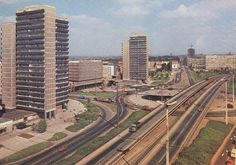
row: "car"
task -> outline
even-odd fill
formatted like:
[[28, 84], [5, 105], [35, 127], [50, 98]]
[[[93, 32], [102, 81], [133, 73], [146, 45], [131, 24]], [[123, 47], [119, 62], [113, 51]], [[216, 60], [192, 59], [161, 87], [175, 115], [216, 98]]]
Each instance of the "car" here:
[[66, 148], [66, 146], [64, 145], [58, 148], [59, 153], [60, 152], [63, 152]]

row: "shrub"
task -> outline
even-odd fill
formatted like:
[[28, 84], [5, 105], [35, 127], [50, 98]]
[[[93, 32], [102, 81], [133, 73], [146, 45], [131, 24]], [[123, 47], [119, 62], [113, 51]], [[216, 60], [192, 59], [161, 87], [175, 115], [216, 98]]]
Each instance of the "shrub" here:
[[37, 124], [33, 124], [32, 126], [32, 130], [37, 132], [38, 133], [44, 133], [46, 131], [47, 127], [47, 125], [46, 120], [40, 120]]
[[27, 126], [25, 122], [21, 122], [17, 124], [16, 123], [16, 128], [19, 129], [23, 129], [27, 127]]

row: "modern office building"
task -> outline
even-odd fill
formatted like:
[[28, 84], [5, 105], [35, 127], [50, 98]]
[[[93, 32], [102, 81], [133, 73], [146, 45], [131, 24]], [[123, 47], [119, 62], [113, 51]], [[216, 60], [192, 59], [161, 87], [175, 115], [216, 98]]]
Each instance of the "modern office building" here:
[[74, 85], [74, 87], [80, 88], [84, 88], [96, 85], [101, 84], [103, 79], [103, 64], [101, 60], [81, 60], [77, 61], [70, 61], [69, 64], [69, 79], [70, 83]]
[[191, 46], [187, 51], [187, 56], [192, 57], [195, 55], [195, 50], [192, 45]]
[[138, 33], [134, 33], [130, 36], [129, 43], [129, 69], [130, 79], [133, 80], [147, 80], [148, 76], [148, 64], [147, 45], [147, 36]]
[[1, 40], [0, 41], [1, 42], [0, 47], [2, 62], [1, 74], [2, 94], [2, 104], [4, 104], [6, 109], [8, 110], [12, 110], [16, 108], [16, 24], [14, 23], [8, 23], [0, 25]]
[[53, 7], [45, 5], [36, 5], [32, 6], [26, 7], [17, 11], [16, 16], [16, 93], [16, 102], [17, 108], [24, 110], [34, 111], [47, 118], [55, 117], [56, 106], [60, 106], [68, 101], [68, 21], [64, 19], [56, 17], [56, 9]]
[[124, 42], [122, 47], [123, 61], [123, 79], [126, 80], [126, 79], [131, 80], [140, 80], [144, 81], [147, 80], [148, 76], [148, 64], [147, 45], [147, 36], [139, 33], [134, 33], [130, 36], [128, 44], [127, 42]]

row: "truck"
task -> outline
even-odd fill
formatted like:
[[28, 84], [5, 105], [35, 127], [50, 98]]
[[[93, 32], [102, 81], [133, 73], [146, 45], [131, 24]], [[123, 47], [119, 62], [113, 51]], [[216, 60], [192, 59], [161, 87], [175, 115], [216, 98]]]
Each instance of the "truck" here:
[[132, 124], [131, 125], [129, 128], [129, 132], [136, 132], [138, 128], [139, 129], [141, 125], [141, 123], [140, 122], [136, 122]]

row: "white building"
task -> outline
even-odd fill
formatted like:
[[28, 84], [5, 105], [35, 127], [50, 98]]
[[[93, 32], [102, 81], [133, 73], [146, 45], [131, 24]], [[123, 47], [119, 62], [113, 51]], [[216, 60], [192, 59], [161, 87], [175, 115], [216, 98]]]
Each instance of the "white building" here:
[[103, 78], [108, 79], [112, 79], [112, 75], [113, 77], [115, 73], [114, 74], [115, 67], [114, 69], [114, 65], [103, 65]]

